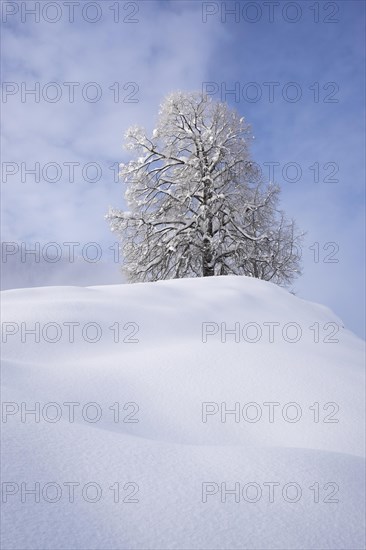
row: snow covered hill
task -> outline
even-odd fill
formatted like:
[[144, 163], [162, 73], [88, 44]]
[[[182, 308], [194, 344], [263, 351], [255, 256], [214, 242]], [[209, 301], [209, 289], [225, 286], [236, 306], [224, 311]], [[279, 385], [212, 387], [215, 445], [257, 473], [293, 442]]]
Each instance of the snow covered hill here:
[[364, 549], [364, 343], [343, 327], [341, 320], [325, 307], [305, 301], [272, 284], [244, 277], [217, 277], [98, 287], [54, 287], [10, 290], [2, 293], [3, 349], [2, 374], [2, 548], [7, 549], [211, 549]]

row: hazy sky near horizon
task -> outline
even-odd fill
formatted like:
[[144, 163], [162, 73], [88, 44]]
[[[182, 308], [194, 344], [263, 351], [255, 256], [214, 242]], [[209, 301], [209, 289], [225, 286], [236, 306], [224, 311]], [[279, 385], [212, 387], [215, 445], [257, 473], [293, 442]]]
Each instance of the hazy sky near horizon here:
[[365, 89], [364, 50], [365, 3], [360, 1], [314, 2], [233, 2], [165, 1], [107, 2], [75, 2], [72, 13], [70, 3], [64, 2], [19, 2], [2, 2], [3, 39], [2, 154], [2, 240], [27, 244], [57, 242], [63, 247], [63, 242], [99, 243], [103, 250], [103, 261], [112, 263], [113, 253], [108, 249], [116, 240], [104, 218], [110, 205], [123, 208], [123, 186], [116, 178], [116, 163], [129, 160], [129, 153], [122, 148], [126, 129], [134, 123], [153, 129], [163, 97], [173, 90], [205, 90], [218, 100], [226, 101], [251, 123], [255, 139], [252, 147], [253, 159], [260, 164], [267, 179], [271, 177], [282, 187], [282, 207], [306, 233], [303, 252], [303, 276], [293, 284], [298, 296], [330, 306], [349, 328], [362, 336], [364, 329], [364, 199], [365, 177], [364, 98]]

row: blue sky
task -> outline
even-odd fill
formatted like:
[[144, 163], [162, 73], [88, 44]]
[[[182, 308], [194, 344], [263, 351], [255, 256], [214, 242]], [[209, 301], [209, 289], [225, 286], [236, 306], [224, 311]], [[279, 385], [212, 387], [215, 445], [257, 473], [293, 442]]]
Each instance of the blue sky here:
[[[130, 158], [122, 148], [124, 131], [134, 123], [153, 129], [159, 106], [165, 95], [174, 90], [201, 90], [204, 82], [210, 82], [214, 98], [226, 100], [252, 124], [254, 136], [253, 157], [269, 176], [268, 163], [275, 163], [275, 181], [282, 186], [282, 207], [307, 232], [303, 253], [304, 274], [294, 285], [297, 295], [330, 306], [352, 330], [361, 335], [364, 329], [364, 172], [365, 168], [364, 109], [365, 74], [364, 43], [365, 5], [361, 2], [273, 2], [274, 18], [270, 23], [268, 2], [250, 2], [110, 2], [106, 0], [84, 11], [84, 18], [100, 17], [95, 23], [83, 20], [84, 1], [75, 9], [74, 21], [70, 23], [68, 9], [60, 0], [58, 14], [52, 6], [36, 23], [33, 16], [21, 10], [34, 8], [35, 2], [3, 2], [3, 80], [8, 83], [6, 100], [2, 100], [3, 131], [2, 150], [3, 162], [15, 163], [19, 170], [2, 182], [3, 213], [2, 240], [22, 242], [99, 242], [105, 251], [116, 240], [104, 219], [109, 206], [123, 206], [123, 185], [114, 181], [113, 164]], [[49, 163], [56, 163], [62, 168], [59, 181], [51, 182], [52, 174], [37, 181], [23, 170], [33, 167], [37, 161], [42, 168]], [[84, 181], [82, 168], [89, 163], [99, 163], [100, 172], [98, 182]], [[38, 81], [40, 88], [40, 102], [28, 94], [22, 103], [21, 87], [33, 88]], [[51, 82], [59, 83], [61, 93], [59, 101], [50, 102], [56, 89], [46, 85]], [[74, 82], [75, 98], [71, 104], [66, 82]], [[327, 263], [323, 260], [336, 249], [337, 263]], [[70, 181], [68, 165], [75, 161], [75, 179]], [[239, 9], [237, 16], [225, 14], [225, 7]], [[88, 101], [93, 95], [98, 90], [102, 95], [97, 102]], [[114, 22], [117, 13], [110, 8], [117, 4], [119, 8], [119, 22]], [[107, 267], [114, 271], [116, 283], [119, 279], [117, 265]], [[269, 101], [269, 83], [273, 83], [274, 97]], [[319, 246], [319, 262], [314, 262], [314, 250]], [[299, 181], [294, 181], [299, 166], [302, 173]], [[295, 93], [301, 93], [300, 101], [292, 102]], [[224, 93], [236, 88], [240, 96]], [[92, 179], [95, 173], [91, 167], [86, 178]], [[256, 92], [261, 98], [250, 102]], [[314, 180], [319, 167], [319, 182]], [[119, 102], [114, 95], [119, 88]]]

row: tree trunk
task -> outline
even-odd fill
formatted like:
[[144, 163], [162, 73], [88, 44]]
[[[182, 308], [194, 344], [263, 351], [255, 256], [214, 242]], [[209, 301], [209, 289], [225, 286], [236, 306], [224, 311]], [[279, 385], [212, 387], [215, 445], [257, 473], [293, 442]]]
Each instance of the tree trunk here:
[[214, 268], [212, 265], [212, 259], [213, 259], [211, 239], [213, 235], [213, 226], [210, 200], [212, 197], [212, 190], [210, 180], [206, 179], [209, 174], [207, 155], [202, 144], [201, 143], [204, 166], [203, 174], [204, 178], [203, 201], [206, 210], [205, 211], [207, 222], [207, 226], [205, 229], [207, 236], [203, 240], [203, 256], [202, 260], [203, 270], [203, 277], [214, 276]]
[[211, 266], [212, 259], [211, 246], [210, 242], [207, 240], [205, 241], [204, 242], [204, 248], [202, 261], [203, 267], [203, 277], [214, 276], [214, 269], [212, 265]]

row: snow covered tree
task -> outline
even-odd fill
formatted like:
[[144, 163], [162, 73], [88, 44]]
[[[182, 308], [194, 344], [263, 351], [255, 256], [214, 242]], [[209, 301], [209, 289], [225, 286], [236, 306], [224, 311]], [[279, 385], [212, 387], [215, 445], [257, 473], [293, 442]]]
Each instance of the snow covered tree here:
[[245, 265], [245, 274], [276, 283], [285, 286], [290, 284], [296, 276], [300, 274], [301, 245], [303, 234], [298, 232], [294, 221], [286, 219], [284, 212], [278, 209], [279, 197], [280, 190], [278, 186], [273, 185], [267, 187], [261, 198], [258, 193], [260, 186], [258, 186], [253, 203], [263, 205], [258, 208], [253, 209], [247, 221], [249, 234], [256, 239], [248, 241], [244, 256], [242, 260]]
[[252, 276], [287, 285], [299, 272], [299, 237], [293, 222], [288, 222], [278, 208], [279, 187], [271, 184], [266, 186], [260, 180], [256, 166], [250, 159], [249, 143], [252, 138], [249, 127], [242, 118], [225, 104], [199, 93], [176, 92], [167, 97], [161, 107], [157, 127], [149, 138], [143, 128], [132, 127], [126, 132], [127, 148], [136, 152], [136, 158], [121, 166], [120, 174], [127, 186], [126, 197], [130, 211], [110, 210], [108, 216], [112, 229], [121, 235], [124, 258], [124, 268], [130, 281], [153, 281], [161, 279], [235, 274]]

